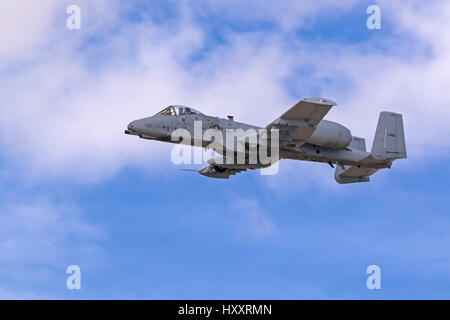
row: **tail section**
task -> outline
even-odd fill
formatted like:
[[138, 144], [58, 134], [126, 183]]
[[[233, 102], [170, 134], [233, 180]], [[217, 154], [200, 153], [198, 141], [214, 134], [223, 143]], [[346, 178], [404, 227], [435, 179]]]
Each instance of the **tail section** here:
[[407, 157], [402, 115], [391, 112], [381, 112], [379, 118], [371, 152], [372, 157], [377, 160], [393, 160]]
[[[335, 180], [340, 184], [364, 182], [370, 181], [369, 176], [376, 172], [381, 168], [389, 168], [393, 160], [407, 157], [402, 116], [403, 115], [391, 112], [381, 112], [379, 118], [375, 135], [372, 147], [371, 154], [367, 154], [367, 157], [362, 160], [359, 165], [350, 166], [338, 164], [335, 170]], [[349, 149], [357, 150], [366, 152], [365, 141], [363, 138], [353, 137], [351, 144], [349, 145]]]

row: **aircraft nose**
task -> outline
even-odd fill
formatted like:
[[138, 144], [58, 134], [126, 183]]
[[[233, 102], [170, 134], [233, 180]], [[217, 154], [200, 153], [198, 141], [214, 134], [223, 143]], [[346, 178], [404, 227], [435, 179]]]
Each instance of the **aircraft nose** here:
[[139, 133], [141, 133], [142, 129], [140, 125], [140, 121], [139, 120], [135, 120], [135, 121], [130, 122], [127, 127], [128, 130], [125, 130], [125, 133], [128, 134], [132, 134], [136, 135]]
[[142, 120], [134, 120], [128, 124], [128, 129], [134, 131], [139, 131], [143, 129], [143, 124]]
[[135, 125], [135, 121], [133, 121], [129, 123], [127, 128], [130, 130], [133, 130], [134, 129], [136, 124]]

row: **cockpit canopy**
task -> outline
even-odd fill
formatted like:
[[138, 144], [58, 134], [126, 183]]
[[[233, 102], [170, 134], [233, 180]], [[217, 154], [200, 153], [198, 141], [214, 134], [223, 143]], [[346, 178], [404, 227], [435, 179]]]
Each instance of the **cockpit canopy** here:
[[202, 113], [192, 108], [178, 105], [172, 105], [168, 107], [157, 113], [155, 116], [166, 115], [173, 115], [171, 116], [178, 115], [190, 115], [199, 114], [201, 115]]

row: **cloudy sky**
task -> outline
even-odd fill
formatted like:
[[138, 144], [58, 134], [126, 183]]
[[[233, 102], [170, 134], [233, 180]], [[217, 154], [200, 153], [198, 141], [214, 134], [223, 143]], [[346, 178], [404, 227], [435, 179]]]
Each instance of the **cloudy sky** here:
[[[450, 224], [449, 185], [450, 131], [450, 3], [439, 1], [284, 1], [190, 0], [186, 1], [42, 0], [32, 4], [27, 0], [1, 0], [0, 9], [0, 298], [28, 298], [245, 299], [450, 298]], [[339, 103], [326, 117], [348, 126], [354, 135], [365, 137], [370, 150], [379, 111], [388, 110], [403, 113], [409, 159], [396, 161], [391, 169], [376, 173], [369, 184], [337, 185], [329, 165], [282, 160], [277, 176], [261, 176], [258, 172], [244, 173], [222, 182], [182, 170], [170, 161], [171, 145], [134, 138], [122, 133], [129, 121], [151, 115], [171, 104], [186, 104], [212, 116], [234, 115], [238, 121], [265, 126], [302, 98], [312, 96], [326, 97]], [[66, 289], [67, 266], [76, 264], [82, 269], [82, 290]], [[381, 290], [366, 289], [366, 267], [375, 264], [382, 268]], [[381, 8], [381, 30], [368, 30], [366, 8], [373, 3]], [[81, 10], [81, 30], [71, 30], [66, 27], [68, 5], [78, 5]]]

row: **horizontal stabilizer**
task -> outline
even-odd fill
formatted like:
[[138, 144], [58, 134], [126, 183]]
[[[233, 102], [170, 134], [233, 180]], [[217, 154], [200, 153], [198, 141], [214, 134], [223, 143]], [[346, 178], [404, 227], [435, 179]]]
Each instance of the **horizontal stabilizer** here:
[[366, 152], [366, 148], [365, 139], [363, 138], [353, 136], [352, 139], [351, 144], [350, 142], [349, 148], [352, 149], [361, 151]]
[[370, 180], [369, 176], [379, 170], [375, 168], [360, 167], [356, 166], [352, 166], [338, 165], [335, 170], [335, 179], [338, 183], [343, 184], [350, 183], [365, 182], [369, 182]]

